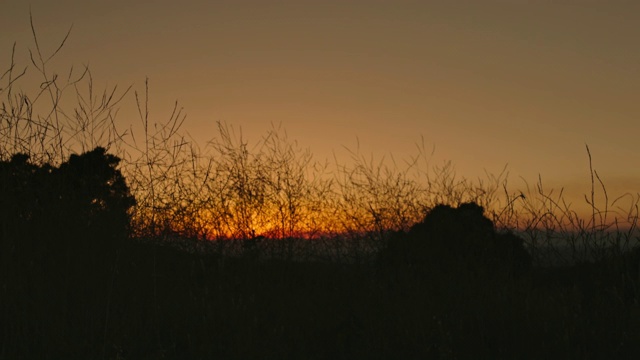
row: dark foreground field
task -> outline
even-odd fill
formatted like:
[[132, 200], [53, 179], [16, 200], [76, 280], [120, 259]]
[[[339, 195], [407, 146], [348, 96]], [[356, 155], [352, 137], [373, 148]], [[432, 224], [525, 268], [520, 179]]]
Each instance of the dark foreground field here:
[[562, 269], [533, 269], [518, 277], [492, 277], [478, 273], [452, 271], [428, 274], [406, 267], [394, 270], [381, 263], [353, 265], [275, 260], [260, 261], [254, 254], [234, 258], [188, 253], [167, 247], [129, 241], [104, 263], [70, 259], [65, 263], [25, 264], [19, 273], [4, 267], [0, 313], [0, 358], [60, 359], [65, 358], [92, 359], [212, 359], [282, 358], [337, 359], [370, 358], [636, 358], [640, 353], [640, 312], [636, 282], [626, 281], [629, 277], [611, 270], [620, 267], [587, 265]]

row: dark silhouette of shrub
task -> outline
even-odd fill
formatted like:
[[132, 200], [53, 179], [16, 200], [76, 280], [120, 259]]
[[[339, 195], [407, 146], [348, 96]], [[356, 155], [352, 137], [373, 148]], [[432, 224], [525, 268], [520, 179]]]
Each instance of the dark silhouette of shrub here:
[[509, 278], [519, 277], [531, 268], [531, 257], [524, 247], [522, 239], [511, 233], [497, 233], [491, 220], [483, 216], [484, 208], [474, 203], [463, 203], [457, 209], [446, 205], [437, 205], [427, 215], [423, 221], [413, 226], [408, 233], [400, 233], [392, 238], [380, 256], [380, 262], [388, 271], [401, 270], [409, 270], [414, 273], [431, 276], [454, 275], [477, 277], [482, 276]]
[[107, 153], [103, 147], [79, 155], [71, 155], [69, 161], [55, 167], [48, 164], [36, 165], [29, 162], [29, 155], [17, 154], [8, 161], [0, 163], [0, 250], [9, 270], [21, 275], [35, 276], [47, 281], [61, 281], [71, 273], [75, 279], [84, 275], [87, 279], [99, 269], [106, 271], [122, 241], [127, 238], [129, 223], [128, 211], [135, 201], [130, 194], [124, 178], [116, 167], [121, 159]]
[[[91, 151], [80, 155], [71, 155], [69, 161], [61, 165], [57, 174], [61, 192], [61, 206], [69, 212], [65, 217], [78, 229], [85, 231], [98, 232], [98, 237], [93, 240], [116, 241], [126, 238], [128, 227], [128, 209], [134, 205], [134, 199], [130, 194], [124, 178], [116, 167], [121, 160], [117, 157], [106, 153], [104, 148], [99, 147]], [[107, 233], [109, 238], [104, 238]]]
[[[69, 161], [62, 164], [57, 168], [48, 164], [36, 165], [30, 163], [28, 154], [15, 154], [9, 162], [0, 162], [0, 208], [3, 216], [0, 220], [3, 226], [2, 239], [9, 242], [30, 241], [41, 245], [54, 242], [53, 246], [78, 245], [77, 241], [105, 245], [107, 241], [116, 242], [126, 237], [128, 230], [128, 212], [130, 207], [134, 205], [134, 199], [130, 194], [124, 178], [116, 167], [121, 159], [106, 153], [105, 149], [99, 147], [91, 151], [78, 155], [71, 155]], [[29, 251], [37, 250], [29, 247]]]

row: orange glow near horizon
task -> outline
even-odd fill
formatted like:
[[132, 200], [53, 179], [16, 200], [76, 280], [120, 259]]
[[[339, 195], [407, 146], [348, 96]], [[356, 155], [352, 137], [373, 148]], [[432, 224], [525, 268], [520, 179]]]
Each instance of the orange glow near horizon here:
[[[376, 228], [374, 223], [360, 223], [359, 227], [349, 226], [339, 214], [332, 218], [326, 217], [324, 222], [316, 222], [312, 225], [294, 224], [293, 229], [284, 229], [274, 221], [258, 220], [242, 228], [235, 228], [229, 224], [222, 224], [213, 219], [210, 211], [202, 211], [193, 216], [169, 219], [155, 220], [165, 225], [156, 228], [156, 235], [171, 233], [182, 236], [207, 240], [242, 239], [251, 239], [259, 237], [270, 239], [282, 239], [293, 238], [310, 240], [338, 236], [342, 234], [360, 234], [364, 235], [371, 232], [394, 230], [399, 228]], [[545, 213], [541, 211], [537, 213], [522, 213], [515, 218], [504, 215], [495, 222], [497, 228], [511, 229], [520, 232], [547, 232], [552, 231], [556, 236], [563, 235], [592, 234], [588, 236], [604, 236], [609, 233], [631, 238], [638, 234], [638, 215], [624, 216], [613, 213], [606, 216], [600, 214], [571, 212], [554, 214], [549, 212]], [[493, 214], [500, 214], [490, 209], [485, 209], [485, 215], [491, 219]], [[135, 232], [141, 233], [142, 228], [138, 228]], [[410, 226], [420, 222], [416, 220]]]

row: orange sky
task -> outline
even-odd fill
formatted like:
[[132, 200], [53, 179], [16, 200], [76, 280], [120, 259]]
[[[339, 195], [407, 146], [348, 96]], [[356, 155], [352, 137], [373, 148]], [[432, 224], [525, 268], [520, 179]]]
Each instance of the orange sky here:
[[[169, 116], [174, 100], [178, 100], [189, 115], [184, 128], [202, 144], [215, 134], [217, 120], [241, 127], [246, 137], [257, 140], [274, 123], [281, 123], [290, 136], [321, 159], [347, 156], [342, 146], [355, 147], [358, 138], [362, 152], [380, 156], [392, 152], [398, 159], [412, 153], [422, 134], [427, 148], [435, 147], [434, 163], [451, 160], [461, 175], [474, 178], [483, 174], [484, 169], [496, 173], [509, 163], [511, 185], [522, 186], [521, 176], [533, 186], [539, 173], [548, 186], [564, 186], [577, 204], [590, 182], [585, 142], [590, 146], [595, 166], [612, 193], [640, 192], [640, 46], [640, 1], [555, 1], [426, 1], [332, 0], [248, 1], [116, 1], [34, 0], [30, 2], [42, 46], [51, 50], [73, 23], [72, 36], [55, 63], [63, 73], [71, 65], [90, 64], [97, 85], [132, 85], [139, 91], [143, 90], [145, 77], [150, 77], [152, 114], [163, 120]], [[27, 59], [27, 48], [33, 46], [29, 26], [29, 1], [3, 0], [0, 18], [0, 66], [7, 68], [12, 43], [17, 40], [19, 58]], [[131, 97], [124, 104], [118, 120], [125, 124], [138, 122]]]

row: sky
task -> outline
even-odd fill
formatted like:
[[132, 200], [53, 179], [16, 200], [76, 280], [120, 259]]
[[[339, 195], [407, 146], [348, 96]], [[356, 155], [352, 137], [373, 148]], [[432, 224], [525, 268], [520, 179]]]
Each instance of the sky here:
[[[353, 149], [359, 144], [361, 153], [378, 157], [391, 154], [400, 159], [415, 153], [415, 145], [423, 140], [427, 149], [435, 148], [432, 163], [452, 162], [461, 176], [475, 178], [487, 172], [498, 174], [507, 164], [512, 185], [535, 184], [539, 174], [548, 186], [563, 188], [578, 201], [590, 183], [586, 143], [592, 152], [593, 164], [612, 194], [640, 193], [640, 1], [562, 1], [508, 0], [496, 1], [314, 0], [152, 1], [0, 0], [0, 64], [3, 70], [8, 66], [11, 45], [17, 42], [18, 56], [24, 59], [33, 43], [29, 22], [30, 7], [41, 46], [52, 52], [72, 24], [71, 36], [54, 64], [62, 69], [89, 64], [96, 84], [144, 90], [145, 78], [149, 78], [152, 115], [160, 121], [168, 118], [176, 99], [188, 115], [183, 128], [201, 144], [216, 135], [217, 120], [240, 128], [248, 139], [258, 139], [274, 124], [280, 124], [301, 146], [310, 148], [317, 159], [347, 157], [344, 147]], [[140, 123], [130, 98], [126, 98], [118, 121]]]

